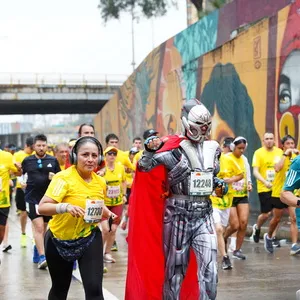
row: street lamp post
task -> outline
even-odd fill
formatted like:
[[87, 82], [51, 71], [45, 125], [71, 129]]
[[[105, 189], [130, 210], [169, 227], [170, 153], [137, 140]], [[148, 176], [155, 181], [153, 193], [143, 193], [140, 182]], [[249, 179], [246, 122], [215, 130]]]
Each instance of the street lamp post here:
[[133, 72], [135, 69], [135, 47], [134, 30], [134, 22], [135, 18], [134, 13], [134, 5], [132, 5], [131, 11], [132, 21], [131, 19], [132, 23], [131, 25], [132, 29], [132, 62], [131, 64], [133, 68]]

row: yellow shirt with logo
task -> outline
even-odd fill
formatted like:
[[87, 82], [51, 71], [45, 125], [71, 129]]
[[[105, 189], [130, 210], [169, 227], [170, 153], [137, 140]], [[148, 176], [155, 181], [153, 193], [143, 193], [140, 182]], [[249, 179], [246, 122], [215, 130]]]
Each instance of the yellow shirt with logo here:
[[[230, 154], [222, 154], [220, 158], [220, 170], [218, 174], [218, 178], [222, 179], [227, 178], [229, 178], [233, 176], [239, 175], [243, 172], [240, 168], [238, 164], [235, 163], [229, 155]], [[211, 196], [212, 206], [215, 208], [222, 209], [226, 209], [232, 206], [232, 202], [234, 194], [234, 191], [231, 184], [228, 185], [228, 190], [227, 194], [222, 197], [222, 198], [214, 196]]]
[[[25, 158], [31, 155], [32, 154], [28, 154], [23, 150], [21, 150], [19, 151], [15, 153], [14, 152], [13, 159], [14, 157], [14, 162], [22, 163]], [[18, 188], [21, 188], [20, 179], [18, 176], [17, 181], [16, 187]]]
[[275, 197], [280, 198], [280, 194], [282, 190], [286, 177], [288, 171], [293, 160], [297, 155], [296, 155], [293, 153], [291, 157], [285, 157], [284, 163], [282, 169], [278, 172], [276, 172], [275, 177], [273, 184], [272, 191], [272, 197]]
[[232, 188], [234, 191], [234, 197], [244, 197], [248, 195], [247, 186], [248, 185], [247, 181], [247, 177], [245, 161], [243, 157], [242, 156], [238, 158], [232, 153], [230, 153], [229, 152], [228, 157], [231, 158], [235, 165], [242, 171], [243, 175], [243, 179], [242, 179], [237, 182], [232, 183]]
[[108, 206], [116, 206], [122, 204], [123, 204], [123, 187], [122, 183], [126, 181], [125, 171], [124, 166], [119, 163], [115, 163], [114, 169], [113, 171], [106, 167], [105, 175], [102, 177], [104, 178], [106, 182], [107, 188], [105, 199], [105, 205]]
[[14, 165], [13, 156], [11, 153], [4, 151], [0, 150], [0, 208], [5, 208], [10, 207], [10, 192], [9, 194], [10, 188], [9, 184], [10, 178], [10, 172], [17, 172], [17, 168]]
[[[282, 150], [274, 146], [272, 151], [267, 151], [265, 147], [262, 147], [255, 151], [253, 158], [252, 166], [257, 167], [259, 172], [263, 177], [266, 180], [272, 183], [274, 183], [273, 182], [275, 178], [275, 172], [276, 174], [274, 167], [277, 162], [281, 159], [283, 152]], [[257, 187], [258, 193], [271, 191], [272, 190], [268, 188], [259, 180], [257, 180]]]
[[[82, 177], [78, 173], [75, 166], [71, 166], [71, 167], [56, 174], [51, 181], [45, 194], [47, 196], [60, 203], [69, 203], [73, 205], [79, 206], [85, 209], [87, 200], [103, 200], [106, 193], [106, 187], [105, 180], [93, 172], [92, 175], [92, 180], [89, 182], [84, 181]], [[49, 223], [49, 227], [54, 236], [55, 237], [62, 240], [71, 240], [90, 235], [91, 231], [98, 225], [96, 224], [85, 223], [83, 217], [77, 218], [68, 213], [58, 214], [53, 216]]]

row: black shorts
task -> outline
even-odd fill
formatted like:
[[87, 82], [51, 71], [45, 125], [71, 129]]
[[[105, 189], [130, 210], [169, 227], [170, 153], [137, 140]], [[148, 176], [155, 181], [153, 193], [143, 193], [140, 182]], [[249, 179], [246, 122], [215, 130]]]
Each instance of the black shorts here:
[[273, 207], [272, 206], [272, 191], [268, 191], [270, 192], [264, 192], [258, 193], [260, 203], [261, 207], [261, 213], [267, 213], [271, 212]]
[[0, 225], [2, 226], [6, 226], [7, 221], [9, 213], [10, 208], [8, 207], [6, 208], [0, 208]]
[[42, 217], [44, 221], [44, 223], [48, 223], [50, 221], [51, 217], [52, 216], [45, 216], [37, 214], [36, 207], [38, 205], [30, 203], [26, 203], [26, 209], [28, 216], [31, 219], [29, 220], [33, 220], [37, 218]]
[[271, 198], [272, 204], [272, 208], [281, 209], [288, 208], [288, 205], [287, 205], [282, 202], [281, 201], [279, 197], [273, 197]]
[[248, 197], [246, 196], [242, 197], [235, 197], [233, 198], [232, 207], [235, 207], [240, 204], [248, 204], [249, 202]]
[[17, 209], [22, 211], [26, 211], [26, 206], [25, 201], [24, 192], [21, 188], [17, 188], [16, 193], [15, 199], [16, 201], [16, 205]]
[[126, 195], [127, 200], [126, 205], [130, 204], [129, 203], [131, 192], [131, 188], [127, 188]]

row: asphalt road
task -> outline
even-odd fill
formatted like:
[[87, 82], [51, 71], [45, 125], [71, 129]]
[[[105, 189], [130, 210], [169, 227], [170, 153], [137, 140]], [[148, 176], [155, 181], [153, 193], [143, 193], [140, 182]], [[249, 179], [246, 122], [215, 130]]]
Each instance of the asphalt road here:
[[[296, 299], [296, 292], [300, 287], [300, 280], [299, 275], [300, 267], [300, 256], [289, 256], [289, 245], [284, 246], [276, 250], [273, 255], [266, 253], [261, 242], [258, 245], [248, 241], [243, 244], [243, 252], [248, 258], [244, 261], [232, 260], [233, 264], [233, 269], [229, 271], [219, 269], [218, 300], [236, 299], [257, 300], [285, 300]], [[47, 295], [50, 287], [50, 279], [48, 271], [38, 270], [36, 265], [32, 263], [32, 244], [30, 239], [28, 238], [27, 248], [20, 248], [19, 242], [20, 232], [18, 218], [12, 209], [9, 222], [10, 228], [9, 241], [12, 246], [12, 250], [8, 253], [0, 253], [2, 263], [0, 266], [0, 300], [7, 300], [17, 299], [26, 300], [32, 300], [47, 299]], [[107, 264], [109, 272], [104, 277], [104, 288], [107, 290], [105, 300], [118, 299], [124, 299], [124, 291], [126, 274], [127, 256], [127, 252], [125, 239], [126, 233], [120, 230], [117, 238], [119, 247], [119, 251], [113, 254], [117, 261], [115, 264]], [[68, 299], [84, 299], [83, 287], [78, 279], [78, 272], [74, 272], [75, 277], [72, 282]], [[30, 235], [30, 223], [27, 229]]]

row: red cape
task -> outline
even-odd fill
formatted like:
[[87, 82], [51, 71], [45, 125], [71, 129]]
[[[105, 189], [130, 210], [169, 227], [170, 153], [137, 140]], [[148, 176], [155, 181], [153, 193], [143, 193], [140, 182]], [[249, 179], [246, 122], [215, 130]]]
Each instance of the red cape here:
[[[136, 171], [134, 182], [131, 193], [129, 213], [130, 218], [128, 238], [128, 264], [125, 300], [148, 300], [162, 299], [163, 293], [164, 271], [165, 263], [163, 249], [163, 222], [165, 198], [167, 197], [167, 173], [164, 166], [158, 166], [149, 172]], [[197, 266], [194, 253], [191, 251], [190, 263], [181, 290], [180, 299], [189, 300], [199, 299], [199, 287], [197, 275]], [[159, 152], [165, 151], [179, 147], [179, 142], [184, 138], [177, 136], [171, 136]]]

